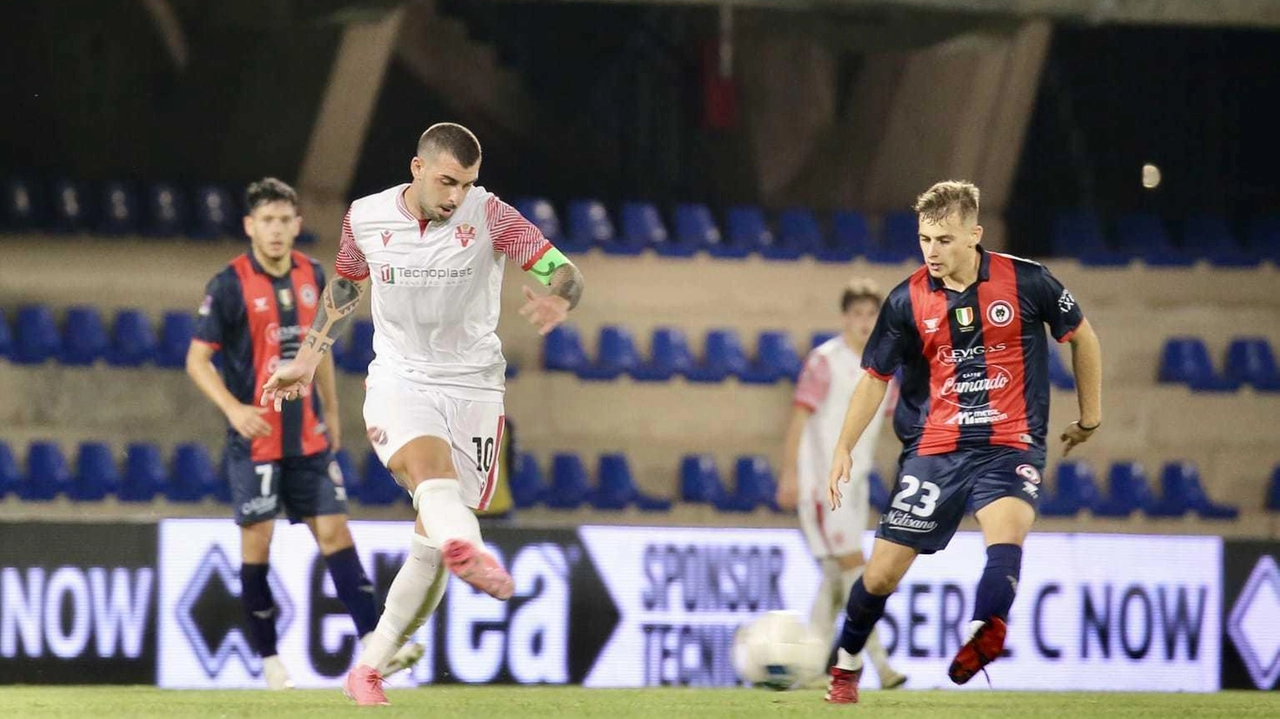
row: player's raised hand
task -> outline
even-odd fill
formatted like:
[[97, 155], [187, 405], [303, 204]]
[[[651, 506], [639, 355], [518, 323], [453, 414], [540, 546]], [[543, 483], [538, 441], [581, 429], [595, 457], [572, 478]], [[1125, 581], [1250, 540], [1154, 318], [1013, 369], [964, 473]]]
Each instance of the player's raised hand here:
[[1074, 421], [1068, 425], [1066, 429], [1059, 438], [1064, 442], [1063, 453], [1063, 457], [1067, 456], [1074, 447], [1087, 441], [1097, 429], [1099, 425], [1095, 425], [1088, 428], [1082, 427], [1080, 421]]
[[523, 292], [527, 302], [519, 309], [519, 313], [538, 329], [539, 334], [544, 336], [566, 319], [570, 308], [570, 301], [557, 295], [543, 295], [536, 293], [528, 286], [523, 286]]
[[842, 500], [842, 494], [839, 484], [848, 482], [852, 463], [850, 453], [837, 451], [834, 458], [828, 481], [829, 497], [830, 504], [833, 511], [840, 507]]
[[277, 412], [282, 410], [283, 401], [300, 398], [313, 379], [315, 372], [315, 367], [307, 367], [295, 361], [289, 361], [280, 366], [264, 385], [261, 402], [265, 406], [271, 403]]
[[267, 436], [271, 433], [271, 425], [261, 417], [269, 410], [251, 405], [238, 403], [225, 413], [229, 423], [244, 439], [251, 439]]

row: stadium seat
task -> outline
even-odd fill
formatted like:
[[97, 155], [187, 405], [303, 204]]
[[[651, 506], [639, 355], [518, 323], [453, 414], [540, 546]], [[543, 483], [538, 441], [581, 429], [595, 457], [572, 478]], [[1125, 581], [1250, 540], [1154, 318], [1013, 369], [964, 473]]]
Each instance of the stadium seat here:
[[340, 449], [333, 453], [333, 461], [337, 463], [339, 472], [341, 473], [343, 486], [346, 487], [349, 496], [355, 496], [356, 490], [360, 484], [360, 477], [356, 471], [356, 468], [349, 452], [345, 449]]
[[0, 309], [0, 359], [8, 359], [12, 357], [13, 349], [13, 338], [11, 329], [3, 309]]
[[30, 230], [40, 225], [43, 218], [39, 211], [36, 186], [23, 177], [9, 177], [5, 183], [3, 196], [0, 200], [0, 229], [18, 232]]
[[23, 482], [22, 475], [11, 447], [4, 441], [0, 439], [0, 499], [12, 492], [16, 493]]
[[109, 445], [103, 442], [82, 442], [79, 447], [76, 465], [76, 473], [68, 494], [71, 499], [78, 501], [99, 501], [110, 495], [114, 495], [118, 491], [121, 480], [115, 456]]
[[518, 508], [531, 508], [541, 501], [546, 488], [542, 473], [535, 456], [531, 453], [521, 452], [517, 457], [508, 482], [514, 505]]
[[101, 316], [95, 308], [83, 306], [76, 306], [68, 309], [65, 315], [59, 359], [62, 364], [82, 366], [92, 364], [105, 355], [108, 344], [107, 332]]
[[751, 252], [774, 244], [774, 238], [765, 221], [763, 212], [756, 206], [737, 206], [726, 209], [726, 222], [728, 245], [719, 252], [712, 250], [711, 255], [719, 257], [742, 257]]
[[196, 190], [191, 231], [192, 236], [199, 239], [217, 239], [227, 237], [240, 237], [243, 233], [241, 219], [232, 196], [225, 188], [213, 185], [203, 185]]
[[42, 501], [51, 500], [61, 494], [68, 494], [72, 486], [72, 478], [65, 458], [57, 443], [46, 441], [36, 441], [29, 444], [27, 458], [27, 474], [18, 489], [18, 494], [21, 499], [29, 501]]
[[560, 222], [554, 207], [548, 200], [534, 197], [518, 199], [512, 204], [518, 212], [537, 227], [548, 241], [559, 245], [562, 240], [562, 232]]
[[170, 502], [200, 502], [204, 497], [216, 494], [219, 479], [211, 458], [206, 448], [198, 443], [184, 443], [175, 447], [169, 479], [165, 486], [165, 495]]
[[145, 201], [146, 209], [146, 234], [157, 237], [174, 237], [187, 234], [187, 210], [185, 200], [182, 194], [174, 185], [167, 183], [156, 183], [147, 188]]
[[1047, 517], [1073, 517], [1083, 510], [1092, 511], [1099, 503], [1099, 495], [1092, 467], [1084, 462], [1076, 461], [1065, 461], [1058, 465], [1056, 476], [1056, 487], [1054, 493], [1041, 502], [1040, 513]]
[[[113, 325], [111, 341], [106, 353], [107, 362], [113, 366], [136, 367], [157, 358], [157, 342], [150, 318], [139, 309], [122, 309], [117, 312]], [[182, 363], [176, 366], [185, 365], [186, 346], [182, 346]]]
[[[1185, 499], [1187, 507], [1202, 518], [1230, 520], [1238, 517], [1240, 510], [1236, 507], [1217, 503], [1208, 497], [1203, 487], [1198, 467], [1192, 462], [1170, 463], [1164, 470], [1170, 474], [1169, 481], [1173, 482], [1176, 491]], [[1168, 484], [1164, 490], [1168, 493]]]
[[1187, 384], [1193, 391], [1235, 391], [1239, 386], [1234, 380], [1218, 376], [1215, 372], [1206, 346], [1201, 338], [1189, 337], [1176, 337], [1167, 340], [1161, 354], [1161, 361], [1158, 373], [1158, 381], [1164, 383]]
[[1120, 461], [1112, 464], [1109, 471], [1109, 496], [1094, 507], [1093, 511], [1095, 515], [1103, 517], [1127, 517], [1137, 511], [1148, 512], [1155, 503], [1145, 471], [1140, 463], [1128, 461]]
[[587, 502], [591, 494], [590, 484], [587, 472], [581, 458], [576, 453], [556, 453], [552, 459], [552, 474], [551, 483], [544, 499], [546, 506], [553, 509], [575, 509]]
[[1062, 354], [1057, 342], [1050, 338], [1047, 344], [1048, 356], [1048, 366], [1049, 380], [1052, 387], [1063, 390], [1071, 391], [1075, 390], [1076, 386], [1073, 374], [1064, 361]]
[[898, 263], [907, 259], [920, 257], [918, 214], [908, 211], [886, 213], [883, 219], [882, 238], [879, 243], [873, 243], [867, 259], [876, 262]]
[[759, 384], [769, 384], [782, 380], [795, 380], [799, 374], [802, 362], [788, 334], [781, 331], [762, 331], [758, 338], [755, 358], [747, 369], [740, 377], [743, 382]]
[[867, 478], [869, 487], [869, 505], [877, 511], [883, 513], [889, 505], [891, 484], [887, 484], [877, 469], [872, 469], [869, 473]]
[[1188, 470], [1192, 472], [1196, 471], [1193, 465], [1187, 466], [1179, 462], [1168, 462], [1161, 469], [1161, 494], [1147, 511], [1148, 516], [1159, 518], [1176, 518], [1184, 516], [1192, 509], [1188, 484]]
[[1060, 213], [1054, 220], [1051, 231], [1051, 252], [1056, 257], [1075, 257], [1083, 264], [1093, 266], [1120, 266], [1128, 264], [1131, 258], [1127, 255], [1111, 249], [1105, 241], [1100, 222], [1095, 214], [1087, 212]]
[[671, 238], [656, 207], [650, 203], [636, 202], [623, 203], [621, 210], [622, 238], [621, 244], [626, 246], [628, 255], [634, 248], [655, 250], [659, 255], [682, 257], [692, 256], [698, 247], [694, 244], [681, 242]]
[[561, 324], [555, 328], [545, 336], [543, 343], [543, 367], [548, 371], [578, 372], [589, 364], [577, 330], [574, 326]]
[[132, 443], [126, 448], [125, 469], [119, 492], [119, 500], [127, 502], [149, 502], [165, 489], [167, 474], [159, 447], [148, 443]]
[[830, 242], [818, 249], [815, 256], [819, 261], [842, 262], [851, 260], [857, 256], [867, 256], [871, 246], [871, 234], [867, 220], [860, 212], [852, 210], [840, 210], [832, 214], [832, 233]]
[[580, 251], [593, 247], [602, 247], [613, 244], [616, 240], [614, 228], [604, 205], [598, 201], [584, 199], [571, 201], [567, 205], [569, 230], [567, 237], [572, 247]]
[[738, 334], [732, 329], [712, 329], [706, 335], [704, 356], [701, 362], [686, 374], [688, 380], [696, 382], [722, 382], [730, 375], [740, 377], [747, 372], [749, 364]]
[[779, 510], [776, 500], [777, 487], [772, 470], [766, 458], [758, 455], [740, 456], [735, 463], [735, 490], [733, 494], [721, 497], [720, 501], [713, 504], [721, 511], [750, 512], [761, 506], [768, 507], [775, 511]]
[[577, 377], [586, 380], [612, 380], [640, 366], [640, 357], [635, 347], [634, 340], [629, 330], [619, 326], [603, 326], [600, 331], [596, 361], [581, 367], [577, 370]]
[[661, 327], [654, 329], [651, 341], [650, 359], [630, 371], [631, 376], [638, 381], [667, 381], [680, 374], [685, 374], [693, 368], [694, 360], [684, 333], [679, 328]]
[[[117, 344], [131, 348], [128, 354], [122, 351], [122, 355], [139, 362], [145, 362], [147, 357], [153, 353], [157, 365], [164, 368], [181, 368], [185, 366], [186, 357], [194, 332], [195, 319], [190, 313], [181, 311], [169, 311], [164, 314], [161, 321], [159, 344], [154, 344], [154, 335], [150, 329], [150, 323], [137, 320], [130, 320], [139, 324], [130, 328], [126, 337], [134, 338], [136, 342], [125, 343], [120, 339], [121, 329], [117, 328]], [[110, 353], [108, 357], [109, 363], [111, 359]], [[152, 348], [149, 352], [147, 346]]]
[[826, 342], [840, 334], [839, 332], [829, 331], [817, 331], [812, 334], [810, 348], [815, 349]]
[[1249, 249], [1253, 254], [1280, 263], [1280, 215], [1256, 217], [1250, 224], [1248, 233]]
[[[1266, 509], [1273, 511], [1280, 512], [1280, 465], [1277, 465], [1273, 470], [1271, 477], [1266, 499]], [[3, 481], [4, 462], [2, 454], [0, 454], [0, 481]], [[0, 444], [0, 453], [3, 452], [4, 447]]]
[[1121, 252], [1137, 257], [1147, 264], [1154, 266], [1190, 266], [1194, 260], [1194, 256], [1175, 247], [1166, 230], [1163, 222], [1157, 216], [1147, 213], [1131, 213], [1121, 216], [1116, 222], [1116, 234]]
[[604, 454], [599, 457], [598, 466], [598, 487], [591, 497], [591, 504], [594, 508], [604, 510], [620, 510], [633, 505], [643, 511], [668, 511], [671, 507], [671, 501], [645, 496], [636, 486], [625, 456], [621, 454]]
[[361, 504], [373, 506], [388, 506], [404, 500], [407, 496], [406, 491], [398, 485], [392, 475], [383, 464], [375, 452], [371, 448], [366, 455], [362, 480], [356, 485], [359, 489], [356, 493]]
[[51, 311], [47, 306], [29, 305], [20, 308], [17, 315], [12, 360], [19, 364], [40, 364], [60, 354], [61, 343], [58, 331]]
[[777, 242], [761, 247], [761, 255], [767, 259], [793, 260], [807, 254], [812, 254], [825, 245], [825, 238], [816, 218], [808, 209], [790, 208], [779, 212]]
[[71, 233], [83, 231], [88, 227], [90, 221], [85, 192], [79, 183], [64, 179], [55, 182], [53, 186], [53, 217], [52, 228], [55, 232], [64, 233]]
[[1215, 215], [1197, 215], [1186, 218], [1183, 229], [1183, 248], [1193, 257], [1207, 260], [1212, 264], [1219, 267], [1254, 267], [1261, 261], [1258, 256], [1245, 250], [1239, 243], [1233, 234], [1225, 218]]
[[350, 334], [344, 346], [341, 369], [349, 373], [361, 375], [367, 374], [369, 365], [375, 357], [375, 352], [373, 346], [374, 326], [371, 320], [357, 320], [352, 327]]
[[722, 501], [726, 493], [717, 464], [712, 456], [707, 454], [684, 455], [680, 465], [680, 498], [682, 502], [702, 504], [715, 504]]
[[678, 243], [697, 249], [703, 249], [711, 252], [723, 244], [724, 239], [709, 208], [702, 204], [678, 204], [674, 211], [674, 222], [675, 238]]
[[100, 217], [97, 226], [98, 233], [109, 235], [120, 235], [136, 233], [138, 225], [138, 204], [135, 191], [128, 183], [120, 181], [110, 181], [103, 185]]
[[1272, 349], [1266, 337], [1243, 337], [1232, 340], [1228, 347], [1226, 359], [1226, 377], [1233, 382], [1252, 385], [1256, 390], [1271, 392], [1280, 391], [1280, 375]]

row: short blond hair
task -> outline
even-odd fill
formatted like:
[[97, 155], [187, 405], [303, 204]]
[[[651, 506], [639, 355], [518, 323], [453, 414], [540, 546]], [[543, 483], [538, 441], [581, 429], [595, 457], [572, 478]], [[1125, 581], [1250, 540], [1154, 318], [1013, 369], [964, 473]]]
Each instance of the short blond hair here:
[[857, 277], [850, 280], [846, 285], [841, 296], [841, 312], [847, 312], [853, 303], [862, 300], [870, 300], [878, 307], [882, 304], [883, 296], [877, 284], [873, 279]]
[[980, 191], [972, 182], [948, 180], [936, 183], [918, 197], [913, 207], [915, 211], [933, 223], [939, 223], [953, 214], [958, 213], [962, 221], [977, 220], [980, 202]]

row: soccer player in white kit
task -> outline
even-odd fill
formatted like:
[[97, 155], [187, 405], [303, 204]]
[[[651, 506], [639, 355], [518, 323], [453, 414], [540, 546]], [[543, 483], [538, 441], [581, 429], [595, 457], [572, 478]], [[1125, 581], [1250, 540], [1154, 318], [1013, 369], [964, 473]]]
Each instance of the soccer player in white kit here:
[[279, 369], [264, 385], [263, 401], [281, 405], [305, 394], [316, 368], [354, 312], [362, 296], [371, 288], [375, 359], [370, 363], [364, 412], [369, 439], [381, 461], [412, 496], [417, 518], [410, 554], [391, 585], [379, 624], [343, 685], [345, 693], [360, 705], [386, 705], [381, 679], [392, 656], [436, 608], [447, 585], [446, 569], [477, 589], [504, 601], [514, 592], [512, 577], [484, 547], [474, 510], [487, 507], [499, 478], [496, 456], [504, 428], [503, 400], [506, 365], [496, 333], [505, 260], [510, 259], [550, 288], [547, 295], [524, 288], [526, 303], [519, 311], [544, 335], [563, 321], [580, 298], [584, 286], [581, 273], [518, 212], [476, 183], [481, 163], [481, 146], [469, 129], [446, 122], [424, 131], [410, 164], [413, 181], [354, 201], [344, 221], [335, 278], [326, 286], [314, 324], [296, 358]]
[[[821, 563], [823, 578], [811, 612], [810, 625], [828, 640], [823, 651], [829, 651], [835, 640], [835, 620], [846, 605], [850, 588], [863, 570], [862, 535], [868, 527], [869, 476], [884, 411], [878, 412], [852, 453], [850, 499], [833, 511], [827, 502], [825, 477], [853, 390], [862, 374], [861, 355], [878, 315], [882, 298], [872, 281], [855, 279], [846, 286], [841, 297], [843, 332], [810, 351], [796, 387], [786, 440], [778, 496], [779, 506], [798, 510], [801, 527], [814, 557]], [[882, 688], [897, 688], [908, 680], [889, 666], [886, 653], [874, 631], [865, 651], [876, 668]]]

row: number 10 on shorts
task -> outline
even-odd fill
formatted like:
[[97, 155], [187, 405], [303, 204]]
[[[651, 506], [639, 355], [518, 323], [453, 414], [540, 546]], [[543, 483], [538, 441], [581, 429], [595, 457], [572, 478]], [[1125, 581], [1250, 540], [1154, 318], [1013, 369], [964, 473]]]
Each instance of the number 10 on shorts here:
[[484, 438], [476, 436], [471, 439], [475, 446], [476, 458], [476, 466], [477, 470], [483, 473], [487, 473], [490, 469], [494, 460], [496, 451], [495, 444], [495, 439], [492, 437]]

